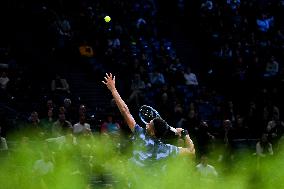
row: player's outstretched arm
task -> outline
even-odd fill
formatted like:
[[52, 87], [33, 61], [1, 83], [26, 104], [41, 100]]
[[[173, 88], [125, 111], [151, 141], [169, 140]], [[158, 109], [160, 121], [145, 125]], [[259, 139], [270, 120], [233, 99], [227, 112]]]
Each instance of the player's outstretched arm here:
[[106, 73], [106, 76], [104, 77], [104, 81], [101, 82], [104, 83], [111, 92], [116, 104], [118, 107], [121, 113], [127, 124], [133, 133], [136, 122], [131, 114], [128, 107], [119, 94], [115, 86], [115, 76], [112, 75], [112, 73]]

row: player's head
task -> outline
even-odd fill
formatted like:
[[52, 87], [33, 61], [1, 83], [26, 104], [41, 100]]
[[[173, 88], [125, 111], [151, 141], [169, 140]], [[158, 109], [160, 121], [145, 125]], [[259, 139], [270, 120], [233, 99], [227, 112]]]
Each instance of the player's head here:
[[161, 119], [163, 118], [158, 117], [156, 118], [155, 118], [149, 122], [146, 126], [147, 133], [151, 136], [153, 136], [159, 139], [160, 139], [164, 138], [169, 129], [169, 127], [165, 120]]

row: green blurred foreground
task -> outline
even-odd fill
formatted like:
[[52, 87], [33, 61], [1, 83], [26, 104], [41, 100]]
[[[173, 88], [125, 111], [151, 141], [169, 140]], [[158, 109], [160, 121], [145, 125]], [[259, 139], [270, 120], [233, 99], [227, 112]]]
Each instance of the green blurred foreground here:
[[218, 173], [218, 177], [203, 177], [198, 174], [195, 167], [198, 162], [187, 157], [172, 159], [144, 167], [139, 167], [130, 162], [131, 152], [132, 147], [129, 141], [115, 137], [97, 135], [74, 139], [71, 135], [59, 138], [41, 141], [30, 141], [26, 138], [21, 138], [15, 147], [7, 154], [1, 156], [0, 183], [0, 189], [44, 189], [48, 188], [57, 189], [118, 188], [171, 188], [176, 188], [235, 189], [265, 189], [284, 188], [284, 154], [279, 153], [272, 157], [259, 159], [251, 154], [251, 152], [243, 152], [238, 154], [235, 159], [229, 162], [217, 162], [218, 153], [211, 155], [208, 162], [215, 167]]

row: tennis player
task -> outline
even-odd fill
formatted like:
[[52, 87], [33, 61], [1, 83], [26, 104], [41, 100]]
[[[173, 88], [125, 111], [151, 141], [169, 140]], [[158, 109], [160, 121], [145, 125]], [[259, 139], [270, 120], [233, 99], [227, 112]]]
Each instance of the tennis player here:
[[116, 88], [115, 83], [115, 76], [112, 75], [112, 73], [106, 73], [106, 75], [104, 78], [103, 84], [105, 84], [110, 91], [121, 113], [127, 124], [133, 133], [134, 134], [133, 138], [138, 148], [134, 150], [133, 159], [138, 165], [145, 166], [146, 162], [150, 162], [180, 155], [187, 155], [195, 158], [195, 150], [194, 145], [190, 137], [187, 132], [180, 128], [176, 128], [176, 135], [179, 135], [184, 141], [186, 147], [178, 147], [174, 145], [163, 143], [163, 137], [168, 129], [167, 122], [160, 118], [155, 118], [146, 125], [146, 130], [138, 125], [131, 114], [128, 107], [121, 97]]

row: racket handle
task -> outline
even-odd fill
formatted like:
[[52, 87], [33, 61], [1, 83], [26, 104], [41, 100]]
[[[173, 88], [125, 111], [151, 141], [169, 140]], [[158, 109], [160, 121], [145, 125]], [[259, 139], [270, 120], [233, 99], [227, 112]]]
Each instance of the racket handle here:
[[177, 133], [177, 130], [173, 127], [169, 126], [170, 130], [174, 132], [175, 133]]

